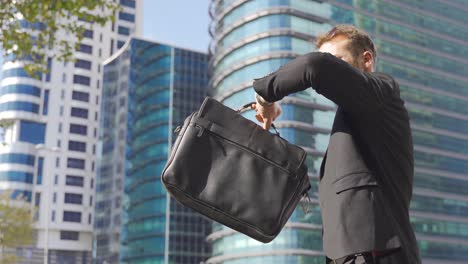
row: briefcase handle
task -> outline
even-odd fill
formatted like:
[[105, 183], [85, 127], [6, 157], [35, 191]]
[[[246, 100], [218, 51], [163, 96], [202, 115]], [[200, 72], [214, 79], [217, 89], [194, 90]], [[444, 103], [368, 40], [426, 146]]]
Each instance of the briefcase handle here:
[[[252, 104], [256, 104], [255, 100], [254, 102], [251, 102], [244, 105], [236, 111], [240, 114], [247, 109], [252, 108]], [[274, 130], [277, 135], [280, 136], [280, 134], [275, 125], [272, 122], [271, 126]]]

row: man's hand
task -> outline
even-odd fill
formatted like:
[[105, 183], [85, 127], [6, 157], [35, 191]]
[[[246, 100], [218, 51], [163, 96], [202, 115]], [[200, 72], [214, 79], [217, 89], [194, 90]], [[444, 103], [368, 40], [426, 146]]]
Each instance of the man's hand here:
[[263, 127], [265, 130], [269, 130], [273, 121], [280, 115], [282, 111], [280, 107], [277, 103], [274, 103], [270, 105], [264, 105], [260, 104], [257, 100], [257, 104], [252, 104], [252, 108], [255, 109], [256, 113], [255, 117], [259, 122], [263, 123]]

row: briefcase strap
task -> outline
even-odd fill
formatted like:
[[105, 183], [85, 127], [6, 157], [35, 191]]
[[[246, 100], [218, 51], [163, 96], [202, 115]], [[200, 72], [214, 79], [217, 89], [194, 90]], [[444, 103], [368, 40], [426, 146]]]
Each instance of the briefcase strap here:
[[[252, 108], [252, 104], [256, 104], [256, 102], [252, 102], [248, 103], [244, 105], [236, 111], [239, 113], [241, 113], [245, 110], [249, 108]], [[280, 136], [280, 134], [275, 125], [272, 122], [271, 126], [274, 130], [277, 135]]]

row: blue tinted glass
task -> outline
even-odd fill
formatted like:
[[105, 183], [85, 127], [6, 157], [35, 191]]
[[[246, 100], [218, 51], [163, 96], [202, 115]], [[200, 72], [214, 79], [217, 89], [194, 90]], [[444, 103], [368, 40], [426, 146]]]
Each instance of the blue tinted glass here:
[[76, 107], [72, 107], [71, 112], [71, 116], [76, 117], [84, 118], [88, 118], [88, 110], [86, 109]]
[[90, 77], [75, 74], [73, 77], [73, 83], [78, 84], [80, 84], [88, 86], [90, 85]]
[[89, 54], [92, 54], [93, 48], [92, 46], [84, 44], [80, 44], [78, 50], [78, 51]]
[[117, 44], [117, 48], [119, 49], [126, 43], [123, 41], [118, 41]]
[[118, 32], [119, 34], [127, 36], [130, 35], [130, 29], [126, 27], [120, 26], [118, 26]]
[[77, 59], [75, 63], [75, 68], [89, 69], [87, 70], [91, 69], [91, 65], [92, 65], [90, 61], [85, 60], [81, 59]]
[[67, 161], [67, 168], [85, 169], [85, 160], [81, 159], [72, 158], [68, 158]]
[[72, 99], [75, 100], [86, 102], [89, 102], [89, 93], [86, 92], [74, 91], [72, 93]]
[[7, 111], [23, 111], [27, 112], [38, 113], [39, 111], [39, 106], [38, 104], [22, 101], [10, 101], [12, 102], [7, 102], [0, 104], [0, 112]]
[[134, 22], [135, 20], [135, 15], [124, 12], [119, 12], [119, 19], [125, 20], [127, 21]]
[[45, 115], [49, 114], [48, 113], [48, 109], [49, 97], [49, 90], [45, 90], [43, 101], [43, 110], [42, 114]]
[[70, 124], [70, 127], [69, 132], [73, 134], [86, 135], [87, 135], [87, 127], [86, 125]]
[[68, 175], [66, 177], [66, 185], [72, 186], [76, 186], [83, 187], [84, 183], [84, 177], [80, 176], [76, 176]]
[[20, 141], [35, 144], [43, 144], [45, 139], [46, 124], [28, 121], [22, 121], [24, 120], [20, 121]]
[[65, 211], [63, 213], [63, 221], [66, 222], [75, 222], [80, 223], [81, 221], [81, 212]]
[[[34, 77], [30, 75], [22, 68], [11, 68], [13, 69], [8, 69], [3, 71], [2, 76], [2, 78], [13, 77], [27, 77], [32, 78]], [[38, 73], [36, 73], [40, 79], [42, 78], [42, 74]]]
[[42, 183], [43, 171], [43, 167], [44, 159], [43, 157], [39, 157], [38, 159], [37, 176], [36, 183], [40, 185]]
[[33, 174], [31, 173], [19, 171], [0, 171], [0, 181], [9, 181], [27, 183], [33, 183]]
[[134, 8], [135, 6], [135, 2], [137, 1], [133, 0], [120, 0], [120, 4], [123, 6], [131, 7]]
[[32, 85], [20, 84], [11, 84], [13, 85], [9, 85], [1, 87], [0, 88], [0, 95], [9, 94], [26, 94], [35, 96], [40, 97], [40, 95], [41, 89], [37, 87]]
[[65, 193], [64, 201], [65, 203], [74, 204], [82, 204], [82, 194], [69, 193]]
[[52, 70], [52, 60], [53, 59], [49, 58], [47, 60], [47, 67], [46, 78], [46, 82], [50, 82], [51, 75], [50, 74]]
[[34, 166], [35, 162], [34, 159], [35, 159], [33, 155], [24, 154], [18, 153], [8, 153], [6, 154], [0, 154], [0, 164], [5, 163], [14, 163], [26, 165]]
[[91, 38], [92, 40], [93, 36], [93, 30], [90, 30], [86, 29], [83, 33], [83, 37], [87, 38]]

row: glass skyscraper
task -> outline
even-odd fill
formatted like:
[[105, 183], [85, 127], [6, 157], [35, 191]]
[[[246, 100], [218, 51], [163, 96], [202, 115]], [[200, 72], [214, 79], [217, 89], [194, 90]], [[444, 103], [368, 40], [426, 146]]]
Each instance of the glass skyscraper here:
[[[369, 32], [377, 47], [378, 57], [377, 71], [389, 73], [397, 79], [410, 114], [414, 141], [415, 169], [414, 189], [411, 207], [411, 219], [418, 238], [423, 263], [462, 263], [468, 261], [468, 106], [468, 26], [468, 1], [460, 0], [455, 1], [363, 0], [320, 1], [308, 0], [255, 0], [249, 1], [213, 0], [210, 7], [212, 42], [209, 50], [213, 54], [210, 64], [212, 93], [227, 105], [236, 108], [245, 103], [253, 100], [252, 79], [265, 75], [298, 55], [315, 50], [313, 43], [315, 36], [332, 28], [334, 24], [347, 23], [355, 25]], [[310, 194], [312, 198], [311, 213], [304, 215], [299, 206], [280, 235], [271, 244], [262, 244], [215, 223], [208, 240], [213, 244], [213, 254], [207, 263], [324, 263], [321, 242], [321, 219], [316, 198], [318, 168], [327, 144], [335, 107], [330, 101], [309, 90], [282, 99], [283, 114], [275, 121], [282, 135], [288, 140], [305, 148], [308, 153], [309, 174], [313, 187]], [[246, 115], [253, 117], [252, 111]]]
[[[211, 229], [210, 222], [199, 214], [182, 206], [168, 196], [159, 177], [167, 160], [170, 148], [175, 139], [174, 128], [183, 123], [184, 118], [199, 108], [207, 91], [208, 81], [208, 55], [200, 52], [188, 50], [164, 44], [133, 38], [114, 56], [105, 63], [101, 128], [102, 154], [99, 169], [97, 191], [104, 190], [103, 195], [120, 200], [116, 206], [121, 207], [122, 216], [117, 219], [111, 219], [108, 212], [111, 201], [102, 203], [102, 211], [96, 221], [98, 225], [106, 226], [111, 221], [118, 221], [115, 227], [122, 226], [120, 237], [121, 241], [120, 262], [127, 263], [200, 263], [210, 255], [210, 246], [205, 240]], [[106, 188], [113, 184], [121, 185], [122, 190]], [[97, 245], [107, 242], [104, 235], [102, 241], [98, 238]]]

